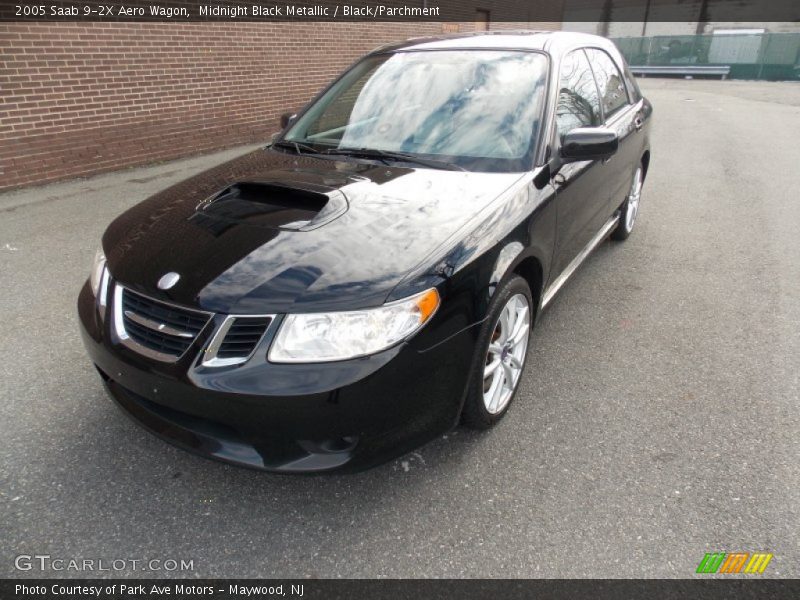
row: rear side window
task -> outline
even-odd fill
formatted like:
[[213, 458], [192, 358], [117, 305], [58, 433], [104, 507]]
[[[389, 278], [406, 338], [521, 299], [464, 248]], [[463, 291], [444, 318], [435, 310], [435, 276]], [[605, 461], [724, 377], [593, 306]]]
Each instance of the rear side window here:
[[590, 65], [583, 50], [576, 50], [567, 55], [562, 62], [560, 73], [559, 94], [556, 115], [557, 130], [560, 137], [575, 128], [596, 126], [601, 123], [600, 102], [597, 89]]
[[627, 106], [629, 102], [623, 77], [619, 69], [607, 53], [601, 50], [590, 48], [586, 50], [593, 69], [599, 90], [604, 112], [607, 119]]
[[642, 97], [638, 84], [631, 71], [627, 63], [623, 58], [623, 76], [625, 77], [632, 103], [637, 103]]

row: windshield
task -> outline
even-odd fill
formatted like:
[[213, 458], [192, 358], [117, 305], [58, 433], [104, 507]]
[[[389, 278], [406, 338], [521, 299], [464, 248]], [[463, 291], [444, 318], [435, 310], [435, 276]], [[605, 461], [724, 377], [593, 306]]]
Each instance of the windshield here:
[[544, 100], [547, 60], [544, 54], [518, 51], [462, 50], [458, 51], [417, 51], [371, 56], [358, 63], [309, 108], [288, 131], [283, 139], [312, 150], [333, 152], [337, 149], [365, 149], [399, 153], [450, 162], [465, 168], [489, 171], [522, 171], [530, 168]]

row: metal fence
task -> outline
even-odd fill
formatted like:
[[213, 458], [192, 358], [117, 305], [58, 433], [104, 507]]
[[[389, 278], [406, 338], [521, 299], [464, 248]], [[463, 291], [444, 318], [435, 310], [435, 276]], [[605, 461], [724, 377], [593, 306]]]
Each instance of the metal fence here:
[[614, 41], [631, 66], [650, 66], [711, 65], [730, 66], [730, 78], [770, 80], [800, 80], [800, 33], [765, 33], [761, 34], [732, 34], [615, 38]]

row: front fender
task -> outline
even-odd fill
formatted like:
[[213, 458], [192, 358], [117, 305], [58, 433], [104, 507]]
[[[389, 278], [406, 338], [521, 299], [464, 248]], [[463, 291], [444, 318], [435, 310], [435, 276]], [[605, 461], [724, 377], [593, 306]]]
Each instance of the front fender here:
[[439, 329], [439, 339], [427, 336], [425, 340], [436, 344], [441, 343], [449, 337], [468, 329], [473, 331], [473, 337], [477, 337], [478, 326], [485, 320], [493, 294], [502, 281], [516, 271], [525, 278], [531, 286], [535, 297], [540, 297], [541, 282], [548, 276], [555, 238], [554, 190], [551, 185], [538, 190], [528, 180], [492, 211], [441, 260], [424, 274], [414, 280], [415, 287], [404, 292], [437, 285], [443, 293], [445, 305], [438, 317], [449, 322]]
[[513, 271], [512, 266], [518, 264], [521, 260], [520, 258], [525, 251], [525, 247], [520, 241], [510, 241], [500, 250], [494, 264], [489, 280], [489, 295], [492, 296], [497, 287], [503, 279]]

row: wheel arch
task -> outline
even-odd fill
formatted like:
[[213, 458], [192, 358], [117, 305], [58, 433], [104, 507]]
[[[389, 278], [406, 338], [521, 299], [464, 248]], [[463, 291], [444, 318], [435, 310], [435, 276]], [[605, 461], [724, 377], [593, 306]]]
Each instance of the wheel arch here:
[[538, 258], [532, 255], [524, 258], [515, 266], [512, 272], [526, 280], [530, 289], [534, 303], [533, 311], [538, 314], [538, 308], [541, 298], [543, 283], [543, 272], [542, 265]]
[[530, 289], [534, 303], [534, 311], [538, 313], [538, 308], [542, 293], [544, 278], [544, 272], [542, 262], [533, 252], [526, 250], [522, 243], [515, 241], [507, 244], [500, 252], [494, 266], [493, 272], [490, 279], [490, 289], [492, 295], [501, 282], [513, 275], [519, 275], [526, 281]]

